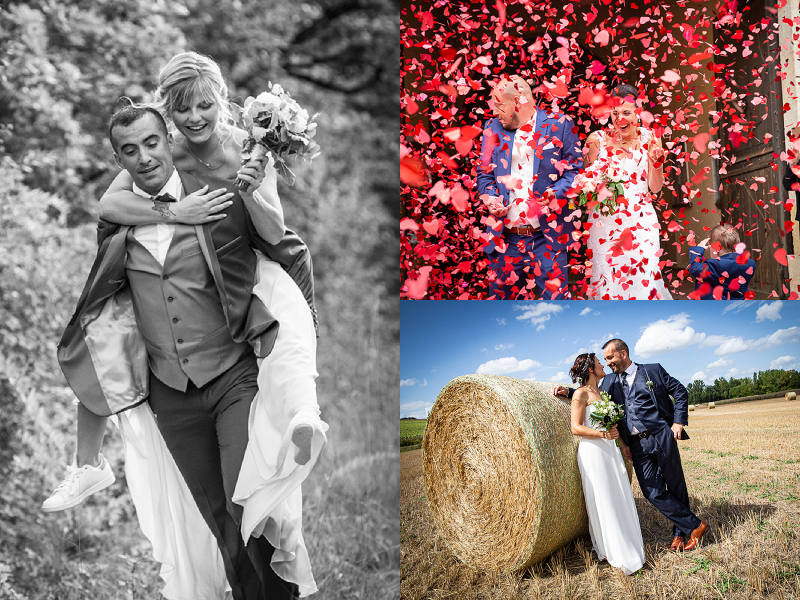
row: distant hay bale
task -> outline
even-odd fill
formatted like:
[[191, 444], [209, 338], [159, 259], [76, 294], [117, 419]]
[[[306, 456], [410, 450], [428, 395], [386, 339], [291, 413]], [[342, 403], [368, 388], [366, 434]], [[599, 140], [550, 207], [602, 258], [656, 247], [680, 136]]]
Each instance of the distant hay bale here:
[[693, 405], [689, 405], [688, 408], [689, 411], [693, 411], [695, 410], [695, 406]]
[[794, 401], [796, 398], [796, 392], [787, 392], [785, 396], [786, 400], [789, 401]]
[[708, 408], [711, 409], [715, 408], [715, 403], [713, 402], [709, 402], [708, 404]]
[[453, 553], [465, 563], [492, 571], [509, 572], [523, 569], [539, 561], [589, 529], [576, 455], [579, 439], [570, 432], [570, 403], [551, 395], [552, 385], [493, 375], [468, 375], [453, 379], [440, 393], [429, 416], [423, 442], [424, 478], [427, 498], [440, 534]]

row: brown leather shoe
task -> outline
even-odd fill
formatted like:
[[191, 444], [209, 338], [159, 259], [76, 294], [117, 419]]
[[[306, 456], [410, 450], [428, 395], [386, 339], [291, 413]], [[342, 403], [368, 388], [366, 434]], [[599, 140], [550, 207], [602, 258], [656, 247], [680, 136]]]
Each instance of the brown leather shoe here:
[[684, 549], [684, 538], [681, 536], [676, 536], [673, 540], [670, 547], [670, 551], [675, 552], [682, 552]]
[[701, 539], [706, 532], [709, 526], [707, 522], [701, 521], [701, 525], [691, 533], [691, 538], [684, 548], [684, 551], [691, 551], [698, 547], [700, 544]]

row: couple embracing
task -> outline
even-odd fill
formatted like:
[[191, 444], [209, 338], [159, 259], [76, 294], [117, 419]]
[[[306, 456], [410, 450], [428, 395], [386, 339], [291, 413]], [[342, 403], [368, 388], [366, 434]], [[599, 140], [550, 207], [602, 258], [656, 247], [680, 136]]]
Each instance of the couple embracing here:
[[[486, 123], [476, 186], [490, 214], [483, 240], [489, 263], [489, 299], [569, 298], [567, 250], [577, 246], [577, 240], [586, 239], [587, 253], [584, 270], [586, 282], [579, 294], [594, 299], [671, 299], [661, 272], [660, 224], [652, 201], [663, 185], [664, 152], [661, 142], [651, 129], [639, 125], [644, 95], [634, 87], [623, 83], [610, 91], [610, 126], [590, 134], [581, 150], [577, 126], [569, 116], [538, 109], [527, 81], [517, 76], [499, 80], [492, 92], [494, 118]], [[620, 198], [612, 193], [611, 189], [624, 192]], [[587, 220], [581, 233], [580, 218]]]
[[[688, 420], [688, 393], [684, 386], [666, 372], [660, 364], [637, 364], [630, 361], [628, 346], [621, 339], [612, 339], [603, 346], [603, 357], [613, 373], [606, 375], [598, 357], [591, 353], [578, 355], [570, 372], [572, 379], [581, 384], [577, 389], [555, 386], [554, 395], [568, 395], [572, 400], [571, 425], [572, 433], [581, 437], [578, 453], [578, 462], [587, 509], [592, 546], [599, 558], [630, 575], [642, 567], [645, 559], [642, 537], [635, 505], [621, 454], [632, 461], [642, 493], [673, 524], [670, 551], [691, 551], [697, 547], [709, 526], [690, 510], [688, 493], [677, 445], [677, 439], [690, 439], [684, 430]], [[608, 394], [612, 401], [624, 409], [622, 420], [607, 431], [595, 428], [590, 417], [593, 404], [601, 399], [601, 392]], [[614, 440], [619, 440], [619, 450]]]

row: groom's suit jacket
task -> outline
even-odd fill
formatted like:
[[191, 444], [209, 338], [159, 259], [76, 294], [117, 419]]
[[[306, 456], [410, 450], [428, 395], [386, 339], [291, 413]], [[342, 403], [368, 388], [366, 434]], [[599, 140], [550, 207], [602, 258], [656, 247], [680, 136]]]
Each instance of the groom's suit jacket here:
[[[125, 267], [126, 255], [126, 240], [130, 227], [101, 222], [98, 228], [99, 249], [75, 311], [64, 332], [57, 351], [58, 360], [70, 386], [87, 409], [101, 416], [110, 415], [147, 399], [147, 358], [141, 336], [136, 329]], [[289, 231], [277, 245], [269, 244], [258, 235], [236, 189], [231, 185], [229, 191], [234, 192], [233, 203], [226, 211], [226, 218], [195, 228], [200, 247], [219, 294], [228, 328], [234, 341], [251, 343], [260, 358], [270, 353], [277, 337], [279, 324], [269, 310], [252, 292], [256, 275], [256, 256], [252, 249], [258, 249], [268, 258], [280, 264], [297, 283], [313, 310], [314, 295], [311, 257], [306, 246], [294, 232]], [[99, 344], [87, 343], [87, 326], [103, 318], [108, 324], [104, 330], [113, 332], [122, 341], [115, 345], [104, 340]], [[178, 172], [187, 195], [203, 186], [203, 182], [190, 175]], [[107, 366], [110, 361], [116, 363], [112, 368]]]
[[[670, 376], [659, 363], [645, 365], [637, 363], [637, 371], [633, 382], [628, 382], [630, 389], [629, 401], [635, 408], [641, 422], [649, 432], [654, 433], [661, 429], [668, 428], [674, 423], [688, 424], [688, 393], [685, 387], [676, 379]], [[626, 417], [619, 423], [618, 430], [624, 441], [628, 443], [630, 433], [627, 423], [627, 407], [623, 393], [621, 377], [614, 372], [605, 376], [601, 382], [600, 389], [609, 393], [614, 402], [623, 406], [626, 411]], [[688, 433], [684, 430], [680, 439], [689, 439]], [[653, 385], [647, 386], [648, 376]], [[670, 397], [674, 397], [674, 404]]]
[[[542, 231], [552, 245], [555, 253], [571, 243], [571, 234], [575, 227], [563, 219], [570, 214], [566, 192], [571, 187], [575, 176], [582, 166], [583, 161], [574, 121], [564, 115], [537, 110], [536, 127], [533, 138], [534, 152], [532, 168], [534, 173], [533, 192], [539, 196], [549, 189], [553, 191], [561, 206], [561, 210], [539, 219]], [[478, 169], [477, 182], [479, 193], [502, 197], [504, 205], [509, 205], [509, 192], [503, 177], [510, 174], [515, 130], [505, 130], [495, 117], [486, 123], [482, 140], [481, 164]], [[496, 238], [503, 239], [503, 229], [509, 225], [507, 218], [503, 218], [500, 230], [487, 227], [489, 241], [483, 250], [488, 254], [494, 251]]]

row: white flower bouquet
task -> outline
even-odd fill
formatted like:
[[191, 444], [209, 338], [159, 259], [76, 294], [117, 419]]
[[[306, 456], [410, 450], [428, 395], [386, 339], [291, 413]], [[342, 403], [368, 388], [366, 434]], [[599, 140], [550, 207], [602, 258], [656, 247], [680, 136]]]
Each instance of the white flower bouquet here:
[[[615, 403], [607, 392], [601, 390], [601, 399], [591, 404], [592, 410], [590, 414], [590, 418], [593, 424], [602, 427], [605, 431], [609, 431], [614, 425], [621, 421], [624, 415], [624, 409], [622, 405]], [[617, 440], [616, 445], [620, 446]]]
[[[243, 163], [253, 159], [260, 159], [270, 155], [274, 161], [275, 168], [289, 185], [294, 185], [296, 178], [287, 165], [287, 159], [293, 155], [309, 161], [319, 155], [321, 147], [313, 140], [317, 125], [315, 120], [319, 113], [311, 116], [279, 85], [270, 83], [270, 91], [261, 93], [256, 98], [248, 97], [242, 109], [234, 105], [235, 116], [239, 126], [248, 131], [248, 137], [244, 140], [241, 152]], [[242, 180], [237, 180], [235, 184], [238, 189], [245, 191], [249, 184]]]
[[573, 183], [573, 188], [577, 196], [577, 204], [590, 210], [599, 204], [601, 213], [606, 215], [615, 213], [620, 198], [624, 198], [624, 184], [626, 180], [624, 174], [616, 159], [599, 159], [583, 172], [577, 175]]

